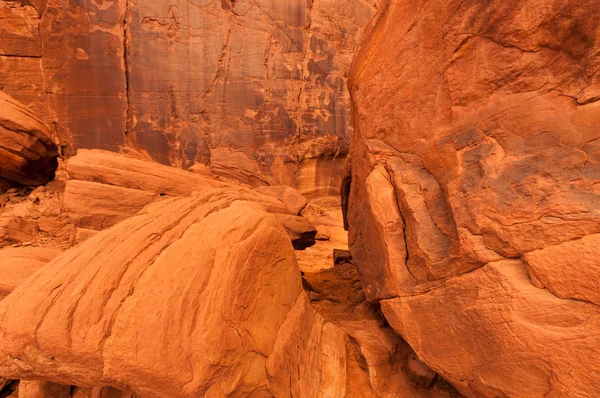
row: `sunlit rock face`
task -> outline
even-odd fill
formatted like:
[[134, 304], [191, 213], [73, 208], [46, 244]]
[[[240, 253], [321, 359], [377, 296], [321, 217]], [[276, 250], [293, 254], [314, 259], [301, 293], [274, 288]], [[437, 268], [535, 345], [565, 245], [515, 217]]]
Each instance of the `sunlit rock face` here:
[[600, 7], [597, 1], [531, 0], [516, 2], [494, 1], [388, 1], [382, 4], [352, 67], [350, 77], [356, 135], [353, 144], [348, 216], [351, 248], [368, 299], [381, 302], [386, 318], [426, 363], [466, 393], [475, 392], [494, 397], [597, 396], [600, 392], [598, 277], [598, 234], [600, 230], [600, 139], [599, 30]]
[[121, 0], [107, 2], [53, 0], [30, 3], [5, 1], [0, 4], [0, 84], [7, 92], [33, 109], [49, 124], [55, 123], [64, 145], [71, 144], [78, 148], [96, 148], [117, 151], [125, 145], [146, 151], [155, 161], [185, 169], [196, 163], [213, 164], [217, 171], [231, 168], [230, 159], [221, 157], [224, 150], [233, 151], [235, 159], [247, 157], [245, 167], [263, 183], [276, 183], [295, 179], [297, 166], [306, 159], [343, 156], [348, 150], [352, 135], [349, 94], [346, 85], [347, 71], [364, 28], [374, 14], [377, 1], [370, 0], [236, 0], [167, 0], [138, 2]]

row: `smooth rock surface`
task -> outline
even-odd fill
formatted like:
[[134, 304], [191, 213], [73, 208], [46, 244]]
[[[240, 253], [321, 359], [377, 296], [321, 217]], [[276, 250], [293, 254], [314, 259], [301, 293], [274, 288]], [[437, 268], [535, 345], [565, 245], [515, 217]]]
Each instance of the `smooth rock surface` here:
[[234, 182], [223, 182], [210, 175], [201, 175], [146, 160], [138, 159], [102, 150], [79, 150], [77, 155], [68, 160], [66, 168], [69, 178], [66, 183], [63, 205], [65, 211], [78, 228], [102, 230], [134, 215], [150, 203], [170, 197], [189, 196], [194, 192], [227, 187], [236, 192], [236, 195], [261, 203], [268, 212], [290, 214], [289, 207], [279, 200]]
[[56, 257], [62, 252], [61, 249], [29, 246], [27, 247], [12, 247], [0, 249], [0, 276], [0, 300], [5, 297], [41, 267]]
[[[0, 304], [0, 326], [2, 358], [19, 357], [18, 361], [0, 361], [0, 372], [21, 377], [40, 377], [64, 384], [126, 386], [143, 396], [194, 396], [203, 395], [211, 388], [228, 392], [249, 393], [266, 381], [264, 364], [273, 347], [279, 328], [301, 292], [300, 279], [292, 247], [279, 223], [258, 205], [229, 198], [223, 190], [213, 190], [194, 197], [161, 201], [150, 206], [145, 212], [95, 236], [56, 260]], [[162, 336], [157, 338], [156, 325], [160, 325]]]
[[596, 235], [600, 232], [600, 130], [600, 88], [598, 76], [600, 37], [595, 21], [600, 15], [598, 1], [529, 0], [520, 2], [490, 1], [408, 1], [388, 0], [381, 7], [352, 66], [350, 81], [356, 133], [353, 143], [348, 215], [351, 250], [369, 300], [380, 301], [389, 324], [406, 339], [425, 363], [467, 394], [519, 397], [569, 396], [590, 397], [600, 394], [598, 343], [600, 312], [597, 299]]
[[355, 391], [359, 393], [366, 386], [349, 377], [345, 364], [360, 368], [346, 348], [351, 339], [340, 327], [328, 322], [313, 309], [304, 293], [293, 247], [281, 224], [258, 203], [249, 201], [232, 188], [213, 188], [179, 198], [169, 198], [152, 203], [138, 214], [89, 238], [85, 242], [61, 255], [22, 284], [0, 304], [0, 374], [22, 379], [42, 379], [48, 382], [89, 388], [76, 394], [83, 396], [94, 386], [109, 386], [121, 391], [115, 396], [126, 396], [129, 390], [141, 397], [256, 396], [312, 396], [338, 396]]
[[272, 196], [276, 198], [286, 204], [290, 210], [294, 215], [299, 215], [302, 210], [307, 206], [307, 199], [296, 190], [288, 186], [264, 186], [257, 188], [258, 191], [266, 195]]

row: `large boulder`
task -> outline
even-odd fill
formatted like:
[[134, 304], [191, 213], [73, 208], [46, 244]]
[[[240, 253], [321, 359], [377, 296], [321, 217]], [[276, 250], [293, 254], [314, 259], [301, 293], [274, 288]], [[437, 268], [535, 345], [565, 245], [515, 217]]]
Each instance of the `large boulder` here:
[[33, 112], [27, 107], [3, 92], [0, 92], [0, 177], [24, 185], [38, 186], [45, 183], [52, 179], [58, 166], [58, 147], [53, 141], [49, 127]]
[[598, 67], [600, 60], [600, 35], [596, 24], [600, 11], [596, 0], [459, 1], [389, 0], [382, 6], [354, 62], [350, 76], [356, 133], [353, 147], [348, 216], [351, 250], [369, 300], [379, 301], [391, 325], [414, 348], [420, 359], [466, 393], [513, 397], [592, 396], [600, 395], [600, 321], [597, 235], [600, 231], [600, 113]]
[[182, 198], [171, 198], [153, 203], [140, 213], [96, 235], [52, 261], [22, 284], [0, 303], [0, 374], [13, 379], [30, 379], [83, 387], [109, 386], [144, 397], [263, 396], [344, 396], [354, 381], [347, 374], [346, 363], [358, 365], [346, 348], [350, 339], [340, 328], [326, 321], [312, 308], [304, 291], [293, 248], [281, 224], [259, 204], [236, 196], [236, 191], [229, 188], [214, 188]]

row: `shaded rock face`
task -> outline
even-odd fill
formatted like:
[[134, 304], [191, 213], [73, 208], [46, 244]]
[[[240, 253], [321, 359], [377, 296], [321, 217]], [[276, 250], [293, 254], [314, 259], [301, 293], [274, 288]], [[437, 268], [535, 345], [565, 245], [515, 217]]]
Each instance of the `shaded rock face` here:
[[[186, 168], [197, 162], [213, 165], [218, 170], [230, 168], [231, 157], [245, 159], [247, 169], [268, 181], [274, 178], [289, 186], [287, 179], [294, 179], [297, 163], [310, 158], [334, 157], [347, 152], [352, 134], [349, 95], [346, 86], [347, 71], [363, 29], [374, 13], [376, 2], [365, 0], [283, 0], [194, 1], [166, 0], [155, 2], [134, 2], [121, 0], [105, 3], [82, 1], [51, 0], [28, 3], [7, 1], [0, 4], [0, 86], [33, 109], [48, 123], [55, 123], [64, 144], [72, 143], [79, 148], [97, 148], [115, 151], [126, 145], [145, 151], [161, 163]], [[221, 157], [224, 148], [235, 154]]]
[[596, 22], [600, 11], [598, 1], [527, 0], [519, 2], [489, 1], [411, 2], [390, 0], [383, 4], [354, 62], [350, 78], [356, 134], [353, 143], [348, 215], [351, 250], [369, 300], [382, 302], [382, 308], [392, 327], [413, 347], [421, 360], [465, 392], [496, 396], [597, 396], [600, 392], [598, 277], [597, 237], [600, 230], [600, 129], [600, 87], [598, 75], [600, 36]]
[[0, 177], [19, 184], [36, 186], [44, 184], [53, 178], [58, 165], [58, 146], [53, 142], [51, 130], [37, 115], [25, 106], [5, 93], [0, 92], [0, 157], [2, 161], [0, 165]]

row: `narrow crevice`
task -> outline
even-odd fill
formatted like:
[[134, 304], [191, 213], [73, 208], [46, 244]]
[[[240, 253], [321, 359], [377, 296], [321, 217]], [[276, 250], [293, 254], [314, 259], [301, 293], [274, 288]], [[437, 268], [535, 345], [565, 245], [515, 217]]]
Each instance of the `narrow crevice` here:
[[10, 54], [0, 54], [0, 57], [13, 58], [23, 58], [36, 59], [40, 59], [42, 58], [41, 55], [28, 55]]
[[130, 64], [128, 47], [130, 46], [129, 39], [128, 25], [129, 7], [129, 0], [126, 0], [123, 21], [123, 60], [125, 83], [125, 101], [126, 101], [124, 133], [124, 142], [125, 146], [130, 146], [129, 137], [130, 109], [130, 77], [129, 72]]
[[402, 207], [400, 203], [400, 199], [398, 195], [398, 190], [394, 182], [393, 183], [392, 173], [387, 164], [388, 163], [384, 163], [384, 166], [388, 175], [389, 182], [393, 189], [394, 193], [394, 197], [400, 218], [403, 224], [402, 226], [403, 232], [403, 240], [405, 248], [405, 267], [409, 275], [418, 283], [419, 281], [413, 274], [410, 269], [409, 264], [410, 256], [409, 251], [409, 247], [407, 239], [407, 223], [405, 218], [402, 212]]

